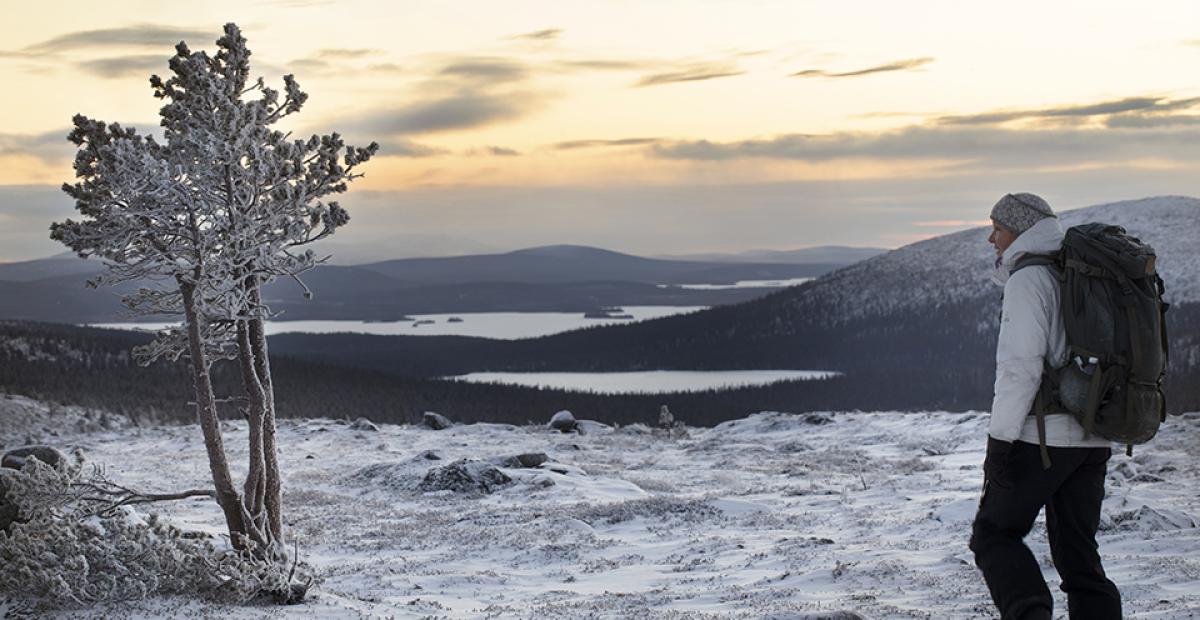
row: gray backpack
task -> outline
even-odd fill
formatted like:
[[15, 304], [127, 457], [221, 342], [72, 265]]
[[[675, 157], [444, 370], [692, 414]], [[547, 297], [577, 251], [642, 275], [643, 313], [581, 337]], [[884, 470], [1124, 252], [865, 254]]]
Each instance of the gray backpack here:
[[1163, 301], [1164, 285], [1156, 270], [1154, 250], [1118, 226], [1094, 223], [1068, 228], [1060, 251], [1051, 255], [1028, 255], [1019, 259], [1012, 272], [1033, 264], [1050, 266], [1060, 283], [1062, 312], [1068, 348], [1068, 361], [1062, 368], [1053, 368], [1047, 363], [1032, 412], [1037, 418], [1043, 465], [1049, 469], [1050, 462], [1045, 443], [1045, 414], [1065, 413], [1075, 416], [1087, 432], [1127, 446], [1130, 455], [1133, 446], [1151, 440], [1167, 415], [1162, 383], [1169, 356], [1164, 314], [1170, 306]]

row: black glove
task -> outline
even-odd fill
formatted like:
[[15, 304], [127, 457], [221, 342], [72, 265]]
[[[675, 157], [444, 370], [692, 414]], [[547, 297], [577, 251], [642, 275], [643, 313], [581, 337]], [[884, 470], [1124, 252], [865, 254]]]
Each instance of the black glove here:
[[1011, 488], [1011, 481], [1009, 475], [1009, 461], [1013, 446], [1012, 442], [1002, 441], [989, 435], [984, 465], [985, 479], [1003, 488]]

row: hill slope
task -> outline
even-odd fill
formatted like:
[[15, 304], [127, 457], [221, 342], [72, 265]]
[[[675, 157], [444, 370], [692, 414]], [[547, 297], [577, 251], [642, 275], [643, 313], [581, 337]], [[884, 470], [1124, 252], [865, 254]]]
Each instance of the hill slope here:
[[[861, 378], [864, 390], [886, 388], [905, 392], [905, 401], [936, 403], [940, 406], [982, 408], [990, 402], [1000, 289], [989, 280], [992, 252], [982, 227], [920, 242], [841, 269], [809, 283], [746, 302], [637, 324], [594, 328], [512, 343], [446, 340], [436, 347], [399, 336], [344, 340], [330, 336], [281, 336], [275, 350], [398, 372], [447, 374], [480, 370], [605, 370], [774, 368], [840, 370]], [[1168, 315], [1172, 345], [1171, 388], [1180, 407], [1186, 407], [1198, 389], [1186, 383], [1200, 367], [1200, 254], [1194, 241], [1200, 237], [1200, 200], [1173, 196], [1107, 204], [1066, 212], [1061, 216], [1066, 225], [1099, 220], [1121, 225], [1158, 249], [1160, 269], [1175, 307]]]

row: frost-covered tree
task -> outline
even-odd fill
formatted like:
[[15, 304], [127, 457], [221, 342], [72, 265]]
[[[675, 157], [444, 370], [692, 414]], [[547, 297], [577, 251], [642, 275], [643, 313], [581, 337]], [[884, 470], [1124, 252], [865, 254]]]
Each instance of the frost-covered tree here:
[[[151, 283], [123, 300], [136, 312], [146, 314], [181, 313], [183, 327], [165, 333], [138, 353], [144, 362], [187, 355], [193, 372], [197, 407], [216, 490], [235, 548], [254, 548], [278, 560], [286, 559], [275, 429], [274, 397], [263, 321], [272, 315], [262, 301], [261, 287], [280, 276], [295, 278], [321, 261], [305, 245], [329, 235], [350, 219], [338, 202], [325, 202], [324, 197], [345, 191], [356, 170], [379, 149], [375, 142], [364, 148], [347, 146], [338, 134], [297, 139], [273, 127], [281, 120], [300, 111], [307, 98], [291, 75], [285, 76], [283, 93], [249, 77], [249, 50], [236, 24], [226, 24], [215, 55], [192, 51], [181, 41], [169, 63], [172, 77], [150, 77], [155, 96], [168, 102], [160, 110], [163, 140], [138, 134], [135, 130], [76, 116], [69, 139], [79, 147], [75, 163], [77, 183], [63, 185], [85, 219], [54, 224], [51, 235], [83, 256], [105, 258], [108, 271], [91, 284], [137, 281]], [[250, 429], [249, 472], [241, 491], [234, 486], [223, 449], [210, 370], [214, 359], [237, 359], [242, 371]]]

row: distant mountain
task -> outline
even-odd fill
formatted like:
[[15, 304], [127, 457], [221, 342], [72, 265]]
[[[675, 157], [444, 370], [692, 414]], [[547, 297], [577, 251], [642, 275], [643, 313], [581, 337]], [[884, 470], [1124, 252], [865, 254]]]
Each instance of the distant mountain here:
[[[273, 310], [285, 312], [286, 319], [397, 319], [407, 314], [506, 311], [555, 311], [588, 312], [603, 306], [648, 305], [707, 306], [743, 301], [764, 294], [769, 289], [691, 290], [659, 284], [726, 284], [744, 280], [775, 280], [814, 277], [840, 266], [835, 264], [723, 263], [649, 259], [591, 247], [561, 245], [540, 247], [501, 254], [436, 258], [401, 259], [355, 266], [323, 265], [301, 276], [315, 296], [305, 300], [301, 286], [292, 279], [280, 279], [266, 288], [265, 298]], [[135, 290], [139, 283], [127, 283], [113, 289], [88, 290], [84, 281], [102, 271], [102, 263], [65, 254], [39, 260], [0, 264], [0, 318], [70, 322], [108, 322], [130, 320], [129, 312], [119, 304], [120, 293]]]
[[782, 279], [813, 277], [827, 272], [842, 264], [813, 264], [755, 263], [737, 264], [645, 258], [587, 246], [557, 245], [533, 248], [500, 254], [421, 259], [401, 259], [358, 266], [409, 284], [447, 284], [471, 282], [518, 282], [543, 284], [591, 281], [620, 281], [653, 284], [725, 284], [743, 280]]
[[29, 282], [63, 276], [80, 276], [79, 280], [82, 281], [102, 271], [103, 267], [99, 261], [81, 259], [72, 253], [68, 252], [42, 259], [5, 263], [0, 263], [0, 281], [21, 282]]
[[723, 262], [755, 262], [801, 264], [836, 264], [849, 265], [887, 252], [887, 249], [867, 247], [821, 246], [794, 250], [754, 250], [735, 253], [716, 253], [663, 256], [658, 257], [664, 259]]
[[[445, 341], [436, 351], [406, 337], [374, 337], [343, 344], [333, 337], [315, 336], [281, 338], [275, 350], [399, 372], [452, 374], [480, 370], [791, 369], [841, 370], [860, 383], [863, 400], [878, 390], [892, 390], [902, 402], [917, 402], [923, 407], [984, 408], [990, 401], [1001, 289], [989, 279], [993, 253], [986, 241], [987, 229], [977, 228], [916, 243], [833, 272], [811, 282], [741, 303], [634, 324], [600, 327], [511, 343]], [[1062, 213], [1064, 226], [1098, 220], [1121, 225], [1155, 247], [1172, 309], [1167, 315], [1172, 348], [1168, 382], [1170, 406], [1200, 408], [1200, 244], [1200, 199], [1169, 196], [1101, 205]]]
[[330, 263], [336, 265], [353, 265], [402, 258], [422, 257], [426, 258], [495, 253], [502, 249], [493, 245], [450, 235], [388, 233], [372, 234], [363, 232], [353, 225], [347, 232], [330, 237], [313, 245], [314, 252], [322, 256], [331, 256]]

